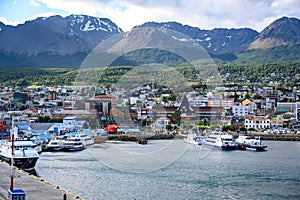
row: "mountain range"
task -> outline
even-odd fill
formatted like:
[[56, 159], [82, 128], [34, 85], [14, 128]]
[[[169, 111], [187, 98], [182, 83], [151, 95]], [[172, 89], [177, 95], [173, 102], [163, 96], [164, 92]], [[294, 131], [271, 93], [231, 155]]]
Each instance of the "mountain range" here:
[[[0, 22], [0, 67], [67, 67], [78, 68], [90, 51], [100, 43], [113, 36], [123, 32], [117, 25], [107, 18], [101, 18], [84, 15], [71, 15], [66, 17], [56, 16], [38, 18], [15, 26], [6, 25]], [[260, 33], [249, 28], [229, 29], [221, 28], [217, 28], [210, 30], [205, 30], [187, 25], [183, 25], [177, 22], [148, 22], [133, 28], [134, 29], [145, 27], [167, 28], [178, 32], [184, 34], [198, 42], [217, 62], [221, 63], [246, 64], [247, 61], [260, 62], [296, 62], [300, 61], [300, 20], [296, 18], [283, 17], [276, 20], [268, 26]], [[252, 57], [256, 57], [253, 61]]]

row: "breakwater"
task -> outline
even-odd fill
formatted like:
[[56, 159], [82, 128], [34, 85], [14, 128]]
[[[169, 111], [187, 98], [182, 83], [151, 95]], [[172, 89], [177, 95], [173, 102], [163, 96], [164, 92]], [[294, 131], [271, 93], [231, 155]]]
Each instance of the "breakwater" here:
[[170, 139], [174, 139], [174, 135], [172, 134], [160, 134], [142, 135], [138, 135], [122, 134], [118, 134], [116, 135], [110, 135], [106, 138], [109, 140], [129, 141], [136, 142], [140, 139], [149, 140], [159, 140]]
[[[256, 132], [251, 132], [242, 135], [250, 136], [254, 136], [261, 137], [262, 140], [281, 141], [300, 141], [300, 134], [268, 134]], [[234, 132], [227, 132], [232, 135], [236, 138], [240, 135]]]

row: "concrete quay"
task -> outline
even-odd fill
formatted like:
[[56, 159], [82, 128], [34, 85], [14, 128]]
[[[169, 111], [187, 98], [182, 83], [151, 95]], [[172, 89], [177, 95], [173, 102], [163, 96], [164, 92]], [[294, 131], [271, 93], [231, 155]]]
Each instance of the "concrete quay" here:
[[[52, 184], [41, 178], [35, 176], [23, 171], [19, 170], [15, 168], [14, 189], [22, 189], [26, 194], [26, 200], [61, 200], [65, 199], [69, 200], [74, 199], [79, 199], [83, 200], [84, 199], [56, 185]], [[11, 169], [10, 165], [4, 162], [0, 161], [0, 199], [7, 199], [8, 191], [10, 187], [10, 177]]]

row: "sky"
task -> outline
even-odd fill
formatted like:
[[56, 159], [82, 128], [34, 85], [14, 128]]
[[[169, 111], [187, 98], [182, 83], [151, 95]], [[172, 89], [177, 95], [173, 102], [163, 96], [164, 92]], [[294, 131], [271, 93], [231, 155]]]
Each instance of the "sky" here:
[[73, 14], [83, 14], [98, 17], [108, 18], [125, 31], [128, 31], [135, 26], [151, 21], [162, 22], [174, 21], [203, 29], [224, 28], [242, 28], [246, 27], [251, 28], [260, 32], [271, 23], [277, 19], [283, 16], [300, 18], [300, 0], [0, 0], [0, 21], [8, 25], [15, 25], [22, 24], [26, 21], [35, 19], [38, 17], [46, 17], [54, 15], [60, 15], [64, 17]]

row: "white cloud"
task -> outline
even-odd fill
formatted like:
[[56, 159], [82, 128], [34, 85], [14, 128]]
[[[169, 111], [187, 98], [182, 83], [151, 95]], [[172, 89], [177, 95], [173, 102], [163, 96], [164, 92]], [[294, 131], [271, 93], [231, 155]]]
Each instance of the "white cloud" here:
[[29, 5], [37, 7], [38, 7], [42, 6], [34, 0], [30, 0]]
[[32, 15], [30, 20], [35, 20], [36, 18], [43, 17], [47, 17], [51, 16], [56, 15], [54, 12], [47, 12], [43, 13], [38, 13], [34, 15]]
[[22, 22], [18, 21], [10, 21], [8, 20], [4, 17], [0, 15], [0, 22], [4, 23], [5, 25], [9, 25], [16, 26]]
[[113, 21], [124, 30], [129, 30], [134, 26], [150, 21], [175, 21], [204, 29], [211, 29], [216, 27], [233, 28], [248, 27], [260, 31], [276, 19], [283, 16], [287, 16], [300, 17], [300, 4], [300, 0], [220, 0], [216, 1], [208, 0], [192, 0], [188, 1], [182, 0], [104, 0], [100, 1], [96, 0], [34, 0], [46, 5], [48, 7], [54, 9], [62, 10], [70, 14], [84, 14], [102, 17], [107, 17]]

